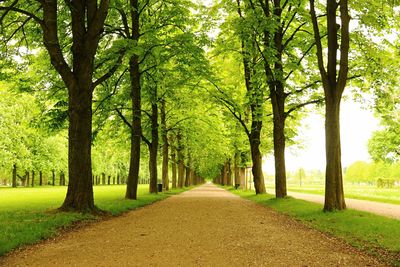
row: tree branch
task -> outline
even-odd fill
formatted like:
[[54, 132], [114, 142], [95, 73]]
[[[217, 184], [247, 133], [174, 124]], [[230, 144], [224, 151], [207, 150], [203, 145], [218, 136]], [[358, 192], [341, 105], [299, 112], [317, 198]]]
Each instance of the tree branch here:
[[102, 76], [94, 82], [92, 84], [92, 91], [99, 85], [104, 82], [108, 79], [116, 72], [118, 68], [121, 64], [124, 56], [125, 54], [125, 49], [121, 49], [119, 53], [119, 56], [116, 62], [109, 70], [109, 71]]
[[325, 88], [329, 87], [328, 86], [328, 80], [326, 71], [324, 66], [323, 55], [323, 50], [322, 46], [320, 33], [316, 14], [315, 9], [315, 0], [310, 0], [310, 12], [314, 33], [314, 37], [317, 50], [318, 67], [320, 71], [323, 83]]
[[118, 108], [115, 108], [115, 110], [124, 123], [132, 130], [132, 126], [126, 118]]
[[293, 112], [300, 109], [300, 108], [304, 107], [308, 105], [315, 104], [323, 103], [324, 102], [324, 98], [319, 98], [319, 99], [307, 101], [308, 102], [301, 103], [296, 105], [291, 108], [286, 112], [285, 113], [285, 118], [287, 117]]

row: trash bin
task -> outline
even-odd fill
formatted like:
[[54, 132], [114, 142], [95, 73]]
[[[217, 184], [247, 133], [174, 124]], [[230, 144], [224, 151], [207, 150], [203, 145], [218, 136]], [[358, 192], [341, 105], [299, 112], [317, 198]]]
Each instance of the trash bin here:
[[158, 192], [162, 192], [163, 185], [161, 184], [163, 183], [159, 183], [158, 185], [157, 183]]

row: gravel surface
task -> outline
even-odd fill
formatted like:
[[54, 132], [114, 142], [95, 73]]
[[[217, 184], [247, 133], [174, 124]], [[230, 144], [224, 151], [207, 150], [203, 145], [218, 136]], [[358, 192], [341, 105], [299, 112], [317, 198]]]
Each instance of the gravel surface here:
[[[400, 220], [400, 205], [385, 203], [376, 202], [364, 200], [351, 199], [347, 198], [345, 199], [347, 208], [373, 213], [384, 216]], [[324, 196], [312, 194], [290, 192], [287, 194], [295, 198], [322, 204], [324, 203]]]
[[189, 191], [112, 219], [93, 224], [65, 234], [54, 240], [45, 242], [14, 253], [0, 260], [0, 265], [9, 266], [378, 266], [382, 265], [374, 259], [339, 241], [308, 228], [289, 218], [257, 204], [240, 198], [211, 184], [207, 184]]

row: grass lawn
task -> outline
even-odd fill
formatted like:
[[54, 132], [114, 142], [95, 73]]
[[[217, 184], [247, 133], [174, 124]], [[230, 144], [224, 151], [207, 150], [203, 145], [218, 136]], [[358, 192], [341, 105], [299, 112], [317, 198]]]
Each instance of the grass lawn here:
[[311, 227], [339, 238], [358, 248], [383, 260], [392, 265], [400, 266], [400, 221], [364, 212], [352, 210], [347, 210], [338, 212], [326, 213], [322, 212], [322, 205], [292, 198], [276, 199], [271, 195], [257, 195], [252, 191], [236, 190], [232, 188], [227, 188], [233, 193], [245, 198], [269, 207], [294, 218]]
[[[64, 199], [67, 187], [36, 187], [34, 188], [0, 188], [0, 255], [3, 255], [14, 248], [28, 244], [32, 244], [42, 239], [48, 238], [54, 235], [61, 228], [67, 227], [75, 222], [85, 220], [95, 220], [100, 218], [95, 216], [86, 214], [59, 212], [54, 210], [60, 207]], [[138, 192], [138, 200], [126, 200], [124, 197], [126, 185], [114, 185], [112, 186], [94, 186], [95, 203], [99, 208], [108, 212], [113, 215], [117, 215], [123, 212], [143, 206], [168, 197], [168, 196], [182, 192], [188, 189], [176, 189], [157, 194], [148, 194], [148, 185], [139, 185]]]
[[[382, 188], [378, 188], [374, 186], [358, 185], [344, 184], [345, 197], [349, 198], [374, 201], [378, 202], [394, 204], [400, 204], [400, 187], [390, 189]], [[324, 185], [305, 185], [301, 186], [288, 184], [288, 191], [303, 193], [312, 194], [324, 195]], [[274, 187], [268, 187], [272, 190]]]

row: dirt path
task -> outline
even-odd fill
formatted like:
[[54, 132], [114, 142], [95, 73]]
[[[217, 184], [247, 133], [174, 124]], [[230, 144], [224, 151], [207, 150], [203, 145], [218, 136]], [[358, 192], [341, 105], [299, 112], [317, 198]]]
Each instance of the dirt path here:
[[[347, 208], [373, 213], [400, 220], [400, 205], [384, 203], [370, 201], [364, 200], [350, 199], [346, 198], [346, 202]], [[324, 204], [324, 197], [320, 195], [313, 194], [309, 194], [293, 192], [288, 192], [288, 196], [289, 195], [295, 198], [300, 199], [306, 200], [312, 202]]]
[[113, 219], [101, 222], [67, 234], [57, 240], [43, 243], [1, 259], [0, 265], [9, 266], [340, 266], [379, 266], [380, 264], [373, 259], [338, 241], [327, 237], [317, 231], [311, 230], [286, 217], [254, 203], [240, 198], [211, 184], [208, 184], [195, 189]]

